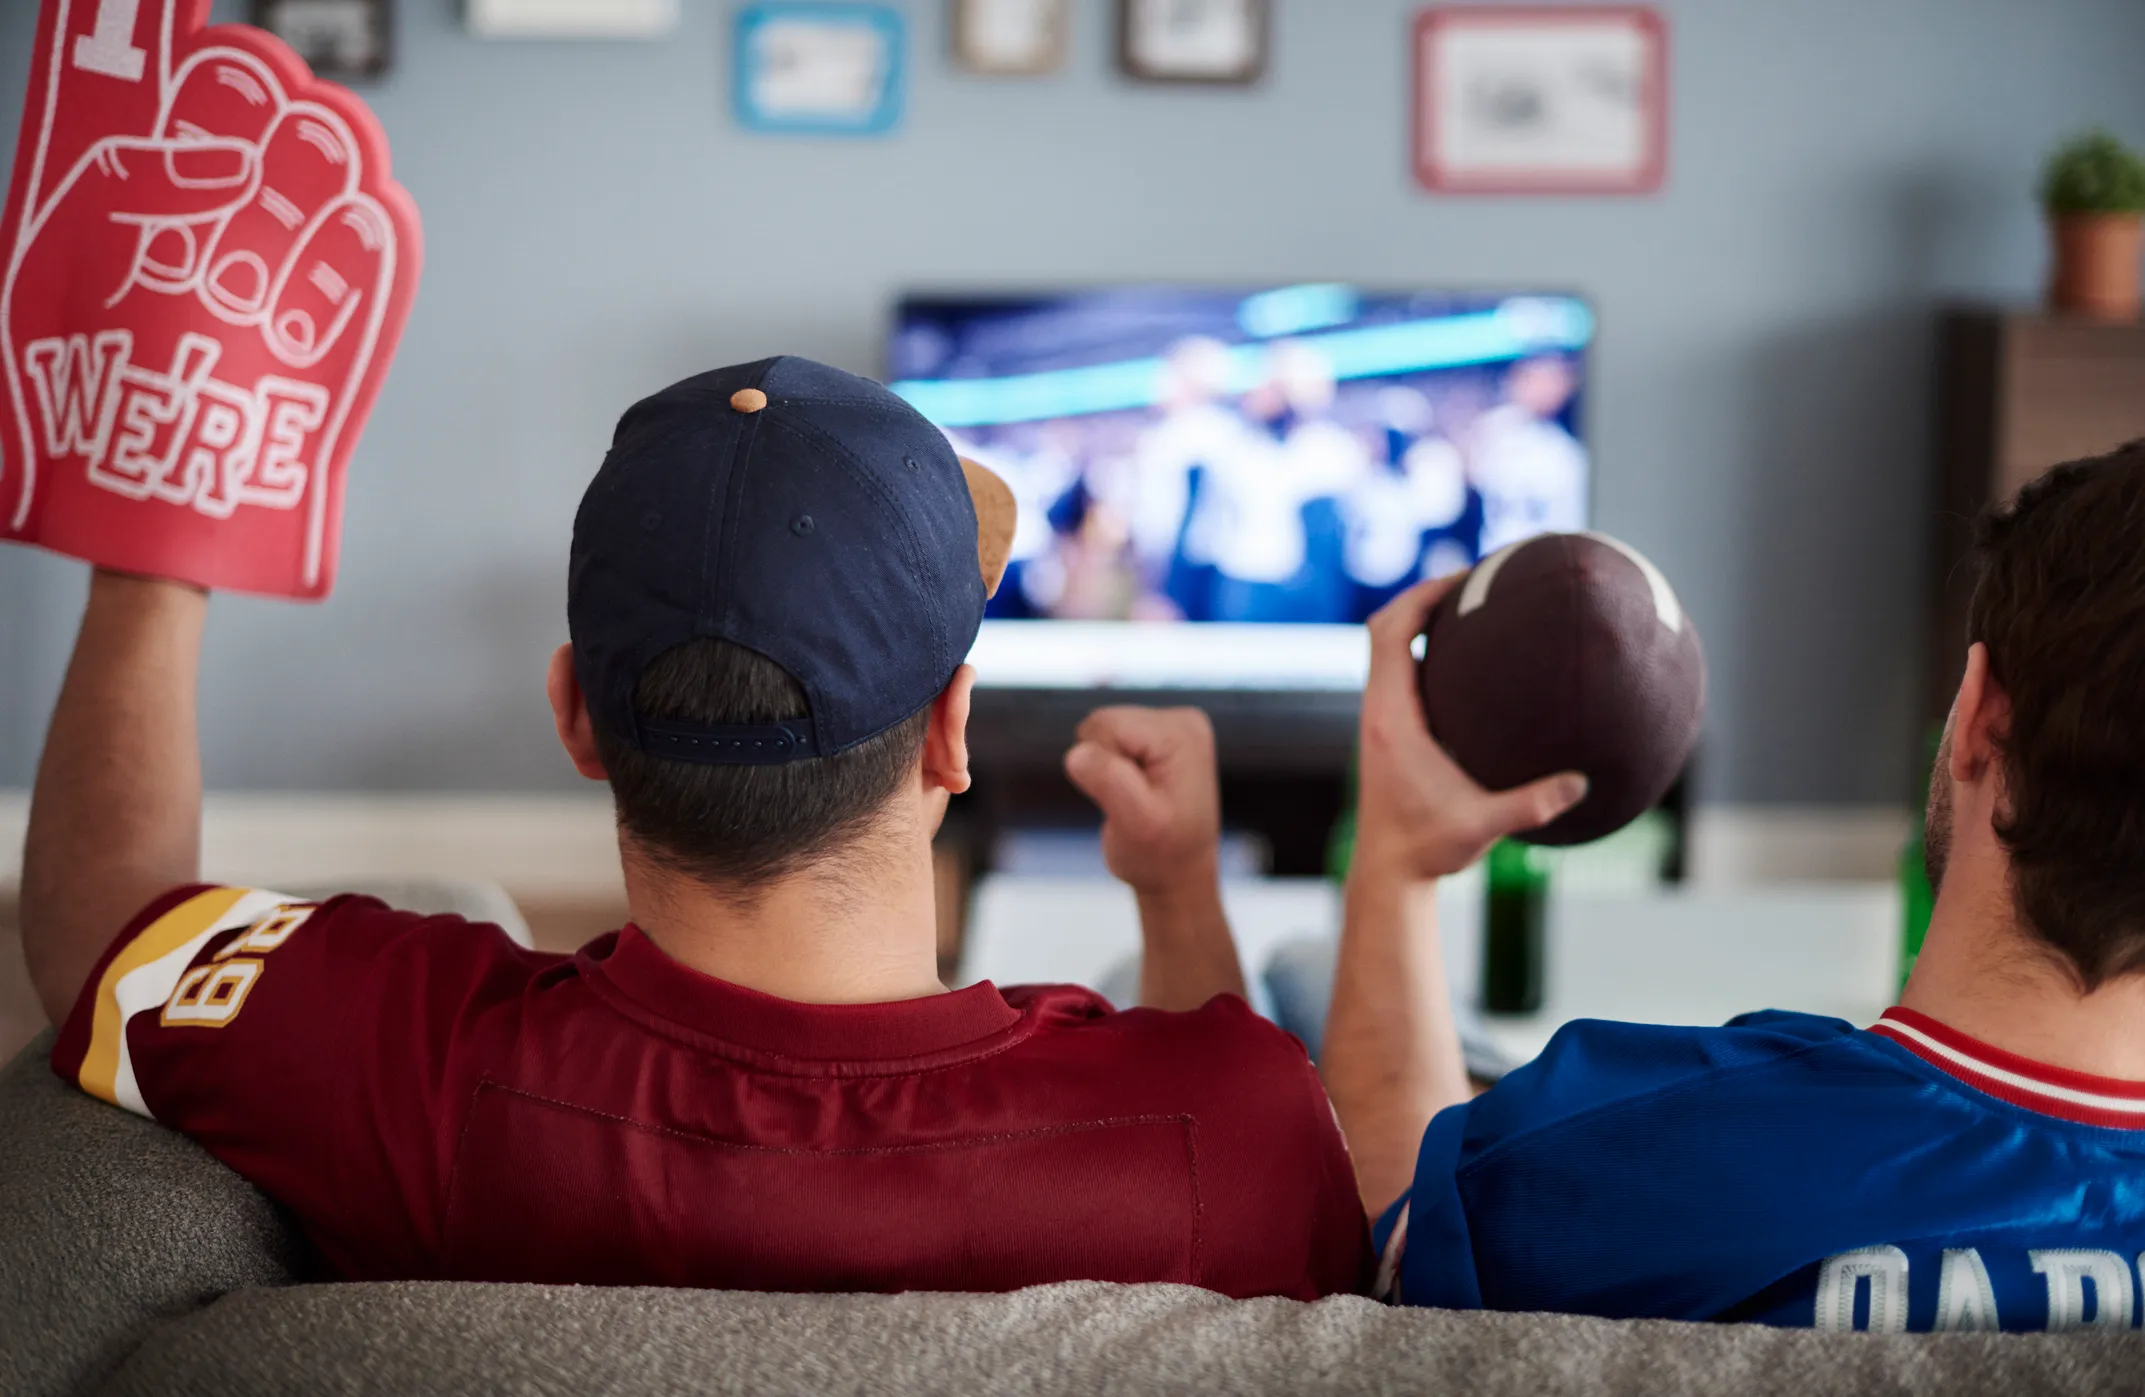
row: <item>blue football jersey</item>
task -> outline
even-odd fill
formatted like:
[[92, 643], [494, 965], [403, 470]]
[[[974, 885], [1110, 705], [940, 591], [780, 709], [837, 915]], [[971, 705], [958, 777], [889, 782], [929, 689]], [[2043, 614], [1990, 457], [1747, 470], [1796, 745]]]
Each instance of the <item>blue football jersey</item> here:
[[1584, 1021], [1563, 1028], [1539, 1058], [1472, 1102], [1442, 1111], [1426, 1130], [1412, 1187], [1376, 1225], [1384, 1293], [1406, 1304], [1893, 1331], [2134, 1327], [2145, 1238], [2145, 1085], [2072, 1073], [2005, 1053], [1897, 1007], [1866, 1031], [1834, 1019], [1769, 1010], [1709, 1030]]

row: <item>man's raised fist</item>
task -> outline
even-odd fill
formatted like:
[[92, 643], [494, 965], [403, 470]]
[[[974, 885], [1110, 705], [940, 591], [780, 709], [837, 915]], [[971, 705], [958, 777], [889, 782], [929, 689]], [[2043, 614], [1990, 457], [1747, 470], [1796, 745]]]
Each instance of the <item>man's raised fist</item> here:
[[346, 91], [317, 81], [280, 41], [248, 26], [203, 27], [210, 0], [45, 0], [0, 248], [8, 258], [0, 293], [0, 534], [112, 567], [238, 590], [319, 598], [333, 582], [344, 467], [389, 361], [416, 286], [420, 243], [416, 208], [389, 176], [387, 145], [367, 109]]

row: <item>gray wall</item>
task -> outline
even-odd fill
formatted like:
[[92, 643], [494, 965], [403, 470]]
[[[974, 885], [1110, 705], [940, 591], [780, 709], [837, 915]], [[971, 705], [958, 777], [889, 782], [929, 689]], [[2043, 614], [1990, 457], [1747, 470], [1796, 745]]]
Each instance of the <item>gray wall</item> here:
[[[684, 28], [663, 46], [476, 43], [457, 32], [450, 0], [401, 0], [398, 70], [368, 92], [427, 224], [426, 281], [350, 480], [340, 587], [318, 608], [219, 599], [211, 623], [203, 725], [210, 784], [227, 788], [541, 789], [570, 785], [539, 688], [547, 650], [563, 637], [563, 558], [572, 509], [617, 413], [637, 395], [697, 369], [789, 349], [872, 372], [886, 303], [903, 285], [1017, 287], [1130, 279], [1344, 278], [1393, 285], [1575, 286], [1595, 298], [1603, 323], [1592, 402], [1599, 524], [1647, 550], [1677, 582], [1708, 641], [1715, 683], [1703, 783], [1709, 797], [1756, 802], [1880, 802], [1904, 797], [1912, 758], [1933, 305], [1950, 296], [2032, 297], [2042, 268], [2042, 238], [2028, 194], [2039, 157], [2059, 136], [2095, 120], [2145, 142], [2145, 6], [2130, 0], [1689, 0], [1671, 3], [1673, 135], [1666, 189], [1642, 199], [1436, 199], [1412, 186], [1406, 140], [1408, 0], [1281, 0], [1272, 76], [1253, 92], [1137, 90], [1110, 74], [1103, 0], [1077, 0], [1076, 50], [1065, 73], [1040, 81], [977, 80], [950, 70], [937, 0], [910, 0], [912, 87], [906, 127], [889, 140], [849, 142], [747, 136], [727, 114], [728, 2], [687, 0]], [[83, 588], [78, 564], [0, 549], [0, 786], [27, 784]], [[25, 2], [0, 17], [0, 108], [15, 119], [34, 18]]]

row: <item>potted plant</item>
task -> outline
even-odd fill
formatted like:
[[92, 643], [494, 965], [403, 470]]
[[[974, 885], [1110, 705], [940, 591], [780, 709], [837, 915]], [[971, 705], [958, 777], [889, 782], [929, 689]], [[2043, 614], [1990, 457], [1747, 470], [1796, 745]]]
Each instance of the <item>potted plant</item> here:
[[2141, 255], [2145, 255], [2145, 161], [2106, 131], [2093, 131], [2063, 146], [2050, 159], [2042, 177], [2041, 198], [2050, 220], [2054, 252], [2049, 299], [2056, 310], [2112, 320], [2136, 321], [2140, 313]]

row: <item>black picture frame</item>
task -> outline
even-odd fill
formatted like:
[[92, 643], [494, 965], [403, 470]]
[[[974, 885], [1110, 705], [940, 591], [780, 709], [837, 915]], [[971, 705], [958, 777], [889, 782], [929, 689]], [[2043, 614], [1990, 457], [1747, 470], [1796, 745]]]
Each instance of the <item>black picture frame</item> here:
[[1159, 66], [1152, 55], [1141, 54], [1136, 33], [1143, 10], [1152, 5], [1182, 4], [1186, 0], [1117, 0], [1117, 46], [1119, 67], [1124, 76], [1147, 84], [1244, 87], [1260, 82], [1267, 72], [1272, 38], [1272, 0], [1203, 0], [1208, 4], [1237, 6], [1250, 21], [1254, 48], [1247, 62], [1233, 70], [1217, 71]]
[[285, 41], [309, 66], [317, 77], [339, 80], [361, 80], [382, 78], [391, 68], [393, 52], [393, 0], [251, 0], [250, 22]]

